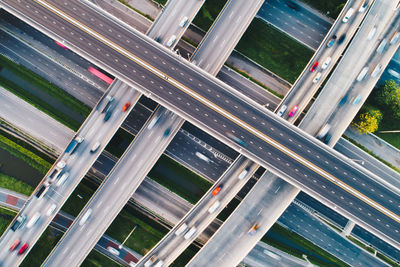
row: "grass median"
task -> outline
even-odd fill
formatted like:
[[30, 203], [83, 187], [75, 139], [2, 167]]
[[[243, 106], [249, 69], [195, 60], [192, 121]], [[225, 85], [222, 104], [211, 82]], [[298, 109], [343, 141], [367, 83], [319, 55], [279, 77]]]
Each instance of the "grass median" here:
[[[41, 173], [46, 174], [47, 172], [50, 168], [52, 164], [48, 162], [41, 157], [37, 155], [21, 145], [8, 138], [4, 132], [0, 131], [0, 148], [7, 151], [16, 157], [21, 159], [29, 165], [41, 172]], [[28, 145], [28, 147], [33, 148]]]
[[291, 83], [293, 83], [301, 73], [313, 54], [312, 50], [299, 43], [287, 35], [281, 32], [272, 26], [260, 19], [256, 18], [251, 23], [235, 49], [264, 67], [278, 75]]
[[29, 196], [31, 195], [34, 189], [33, 187], [13, 177], [0, 173], [0, 188], [4, 188]]
[[166, 155], [162, 155], [156, 164], [148, 174], [149, 177], [170, 190], [188, 201], [193, 204], [197, 202], [212, 185], [212, 184], [198, 175], [183, 166]]
[[2, 208], [0, 206], [0, 235], [4, 234], [3, 233], [16, 215], [17, 213], [11, 210]]
[[34, 85], [38, 88], [50, 95], [73, 110], [85, 117], [87, 117], [91, 111], [91, 108], [83, 103], [63, 90], [37, 74], [34, 72], [20, 65], [19, 65], [5, 57], [0, 54], [0, 66], [6, 68], [22, 79], [29, 81], [30, 84]]
[[[34, 85], [38, 88], [67, 106], [69, 108], [77, 112], [85, 117], [87, 117], [90, 112], [90, 108], [71, 96], [61, 89], [51, 84], [36, 74], [25, 68], [0, 55], [0, 68], [6, 68], [15, 74], [20, 78]], [[4, 88], [38, 109], [42, 111], [51, 117], [75, 131], [79, 129], [81, 123], [68, 116], [64, 113], [59, 111], [57, 108], [52, 106], [45, 101], [4, 77], [0, 77], [0, 85], [4, 87]]]

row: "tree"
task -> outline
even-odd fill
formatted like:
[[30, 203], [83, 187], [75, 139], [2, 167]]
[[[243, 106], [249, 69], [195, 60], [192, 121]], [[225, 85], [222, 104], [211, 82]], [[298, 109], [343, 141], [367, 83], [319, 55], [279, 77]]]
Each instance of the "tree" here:
[[400, 118], [400, 86], [393, 80], [389, 80], [384, 83], [378, 87], [377, 93], [376, 95], [376, 99], [379, 105], [386, 111], [391, 113], [391, 115], [395, 117]]
[[368, 111], [363, 113], [359, 116], [359, 123], [358, 128], [361, 133], [375, 132], [378, 129], [379, 123], [382, 119], [382, 114], [379, 110], [375, 109], [372, 109]]

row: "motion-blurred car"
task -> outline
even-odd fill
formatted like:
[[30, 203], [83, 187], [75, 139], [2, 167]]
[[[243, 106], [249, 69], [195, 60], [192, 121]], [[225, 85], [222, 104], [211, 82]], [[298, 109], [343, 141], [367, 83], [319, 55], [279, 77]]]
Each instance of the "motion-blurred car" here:
[[259, 228], [260, 227], [260, 223], [255, 223], [250, 229], [248, 233], [250, 235], [254, 235]]
[[311, 82], [316, 83], [319, 81], [319, 80], [322, 74], [320, 73], [322, 72], [318, 72], [314, 77], [313, 81]]
[[337, 38], [336, 34], [335, 36], [334, 34], [331, 39], [328, 41], [327, 46], [328, 47], [332, 47], [334, 45], [335, 41]]
[[24, 243], [21, 247], [18, 252], [18, 255], [20, 255], [24, 253], [28, 247], [28, 244], [26, 243]]
[[296, 113], [298, 109], [298, 105], [295, 105], [295, 107], [294, 105], [288, 114], [289, 117], [293, 117]]
[[329, 65], [332, 59], [331, 57], [327, 57], [322, 66], [321, 65], [321, 69], [323, 69], [323, 70], [327, 68]]
[[10, 247], [9, 249], [10, 251], [14, 251], [19, 245], [20, 243], [20, 239], [16, 239]]
[[223, 184], [218, 185], [212, 192], [212, 195], [215, 196], [220, 192], [223, 186]]
[[310, 72], [314, 72], [318, 66], [319, 62], [317, 61], [315, 62], [314, 63], [311, 67], [310, 70]]
[[237, 137], [231, 133], [230, 132], [226, 132], [226, 135], [238, 144], [244, 147], [248, 146], [247, 145], [247, 143], [241, 139]]
[[122, 111], [125, 112], [130, 106], [131, 105], [130, 102], [126, 102], [124, 106], [122, 107]]

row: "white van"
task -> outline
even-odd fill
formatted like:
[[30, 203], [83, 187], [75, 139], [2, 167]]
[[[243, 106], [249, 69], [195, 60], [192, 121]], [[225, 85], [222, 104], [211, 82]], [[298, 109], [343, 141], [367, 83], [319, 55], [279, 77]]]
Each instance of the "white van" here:
[[377, 53], [382, 53], [382, 52], [384, 49], [387, 43], [387, 39], [386, 38], [383, 40], [382, 41], [376, 50]]
[[211, 205], [209, 209], [208, 210], [208, 211], [210, 214], [214, 212], [215, 212], [216, 209], [220, 206], [220, 202], [218, 201], [217, 201], [212, 205]]
[[357, 77], [356, 81], [357, 80], [358, 81], [362, 81], [366, 75], [369, 69], [368, 67], [364, 67]]
[[321, 69], [323, 69], [323, 70], [327, 68], [329, 65], [332, 59], [331, 57], [327, 57], [322, 66], [321, 65]]
[[53, 204], [50, 205], [46, 212], [46, 216], [50, 216], [55, 210], [57, 206], [54, 202]]
[[190, 238], [194, 235], [197, 230], [197, 228], [193, 226], [184, 236], [184, 240], [185, 238], [186, 240]]
[[26, 226], [27, 228], [31, 228], [39, 219], [40, 217], [40, 213], [38, 212], [36, 212], [29, 221]]
[[81, 221], [80, 219], [79, 225], [82, 226], [87, 221], [90, 216], [92, 212], [92, 209], [88, 209], [84, 215], [83, 214]]
[[186, 16], [184, 16], [181, 20], [179, 24], [180, 27], [184, 27], [186, 24], [188, 20], [188, 17]]
[[249, 171], [249, 167], [248, 167], [240, 173], [238, 177], [239, 180], [241, 180], [246, 176]]
[[278, 112], [277, 115], [281, 117], [284, 113], [286, 111], [287, 107], [286, 105], [283, 105]]
[[92, 153], [96, 152], [100, 145], [100, 142], [98, 141], [96, 141], [92, 147], [90, 151]]
[[350, 8], [346, 13], [342, 21], [343, 23], [347, 23], [350, 18], [353, 14], [354, 13], [354, 9], [352, 8]]
[[172, 35], [168, 41], [166, 45], [168, 46], [166, 47], [171, 47], [175, 41], [176, 39], [176, 35]]
[[67, 180], [69, 176], [69, 174], [70, 173], [67, 172], [63, 173], [63, 174], [56, 183], [57, 188], [58, 187], [62, 185]]
[[381, 72], [382, 68], [382, 64], [378, 64], [374, 69], [371, 74], [372, 79], [373, 78], [375, 77]]
[[175, 235], [178, 236], [182, 234], [188, 227], [185, 223], [183, 224], [176, 230]]

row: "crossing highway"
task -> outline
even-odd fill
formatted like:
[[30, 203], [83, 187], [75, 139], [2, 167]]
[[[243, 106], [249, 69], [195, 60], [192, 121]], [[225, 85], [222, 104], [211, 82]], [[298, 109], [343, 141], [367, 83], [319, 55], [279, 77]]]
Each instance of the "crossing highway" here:
[[195, 51], [190, 60], [195, 64], [214, 76], [219, 72], [226, 60], [233, 50], [242, 35], [258, 11], [264, 0], [247, 0], [245, 5], [243, 1], [236, 1], [228, 0], [224, 7], [203, 39]]
[[[358, 12], [362, 1], [354, 0], [348, 0], [336, 21], [309, 62], [279, 106], [280, 111], [285, 106], [286, 108], [281, 116], [293, 122], [299, 117], [301, 113], [321, 86], [323, 82], [333, 68], [347, 46], [367, 12]], [[353, 10], [354, 14], [344, 23], [343, 20], [349, 10]], [[374, 13], [381, 11], [380, 5], [375, 5]], [[296, 106], [298, 107], [297, 111], [293, 114], [289, 115], [290, 111]], [[375, 3], [375, 0], [369, 3], [369, 7]], [[386, 13], [393, 13], [393, 10], [387, 10]]]
[[[125, 103], [129, 101], [133, 104], [138, 100], [140, 93], [127, 86], [118, 88], [118, 83], [108, 92], [115, 98], [109, 110], [113, 110], [107, 122], [105, 119], [107, 112], [102, 113], [101, 111], [109, 102], [105, 97], [94, 110], [85, 122], [74, 138], [81, 138], [81, 140], [76, 142], [76, 146], [69, 145], [66, 151], [60, 156], [55, 165], [50, 170], [29, 199], [26, 204], [3, 234], [0, 240], [0, 246], [5, 249], [0, 250], [0, 265], [5, 266], [13, 266], [21, 261], [46, 228], [66, 200], [85, 175], [118, 128], [127, 114], [121, 110]], [[8, 249], [16, 239], [20, 239], [22, 244], [27, 243], [28, 247], [27, 251], [21, 256], [17, 254], [17, 251], [10, 252]], [[26, 223], [22, 222], [17, 229], [15, 226], [19, 218], [25, 218]]]
[[[381, 74], [400, 45], [400, 41], [389, 42], [395, 35], [399, 34], [400, 18], [400, 13], [398, 10], [394, 13], [393, 9], [382, 4], [382, 8], [392, 12], [382, 13], [368, 15], [347, 50], [341, 61], [326, 84], [323, 90], [309, 111], [312, 115], [306, 114], [302, 123], [304, 129], [311, 133], [316, 133], [320, 130], [311, 121], [319, 121], [329, 125], [334, 131], [330, 130], [327, 134], [331, 137], [325, 142], [329, 143], [336, 142], [340, 137], [354, 118], [364, 102], [374, 88]], [[318, 108], [323, 109], [325, 112], [314, 112]], [[362, 51], [358, 47], [363, 47]]]
[[[64, 264], [68, 266], [79, 266], [121, 210], [138, 187], [164, 150], [183, 122], [183, 120], [176, 120], [176, 115], [169, 111], [162, 108], [150, 120], [134, 140], [97, 191], [88, 202], [77, 218], [52, 251], [43, 264], [49, 266], [59, 266]], [[158, 121], [157, 115], [167, 114], [163, 120]], [[85, 234], [81, 234], [83, 230]]]
[[162, 11], [149, 29], [147, 35], [158, 42], [169, 48], [174, 48], [189, 25], [203, 4], [205, 0], [190, 0], [184, 1], [174, 0], [170, 0], [162, 10]]
[[[368, 180], [368, 183], [388, 197], [382, 200], [377, 192], [362, 191], [349, 193], [339, 187], [345, 187], [348, 191], [358, 187], [358, 183], [353, 183], [351, 177], [360, 177], [367, 180], [368, 175], [325, 147], [313, 142], [313, 139], [293, 128], [257, 106], [253, 107], [250, 100], [240, 99], [227, 87], [198, 70], [194, 71], [192, 67], [182, 62], [145, 38], [133, 31], [128, 31], [109, 21], [105, 20], [98, 24], [95, 20], [102, 17], [88, 14], [91, 10], [87, 8], [83, 11], [80, 3], [72, 1], [66, 6], [57, 2], [51, 2], [58, 8], [68, 12], [68, 16], [55, 10], [46, 2], [40, 1], [46, 8], [30, 1], [22, 5], [17, 2], [2, 1], [3, 5], [14, 5], [24, 12], [25, 20], [30, 17], [45, 25], [47, 29], [72, 42], [79, 43], [80, 48], [97, 58], [109, 57], [108, 64], [111, 72], [133, 84], [139, 84], [152, 91], [151, 96], [198, 126], [222, 140], [264, 166], [270, 167], [278, 174], [321, 200], [327, 199], [357, 215], [360, 207], [367, 213], [372, 213], [379, 221], [360, 216], [360, 220], [364, 220], [374, 228], [380, 229], [395, 240], [399, 239], [397, 216], [399, 208], [393, 205], [394, 194]], [[62, 20], [67, 19], [93, 35], [91, 36]], [[155, 74], [144, 69], [138, 65], [151, 67]], [[98, 42], [99, 39], [109, 42], [110, 47]], [[322, 167], [337, 178], [320, 171]], [[392, 229], [386, 229], [385, 224], [393, 225]], [[60, 27], [55, 27], [53, 23], [63, 23]], [[90, 29], [82, 24], [78, 19], [89, 25]], [[140, 54], [140, 59], [133, 57], [136, 53]], [[84, 40], [78, 39], [81, 35], [86, 36]], [[197, 87], [196, 92], [187, 89]], [[228, 128], [230, 137], [225, 137]], [[124, 47], [122, 51], [116, 43]], [[240, 139], [242, 145], [235, 144]], [[376, 204], [378, 201], [385, 209]], [[76, 9], [72, 12], [72, 3]], [[373, 201], [366, 199], [365, 194]], [[274, 141], [279, 139], [280, 145]], [[8, 9], [18, 15], [14, 10]], [[269, 162], [274, 162], [272, 167]], [[148, 93], [147, 89], [141, 89]], [[315, 164], [320, 165], [316, 169]]]

